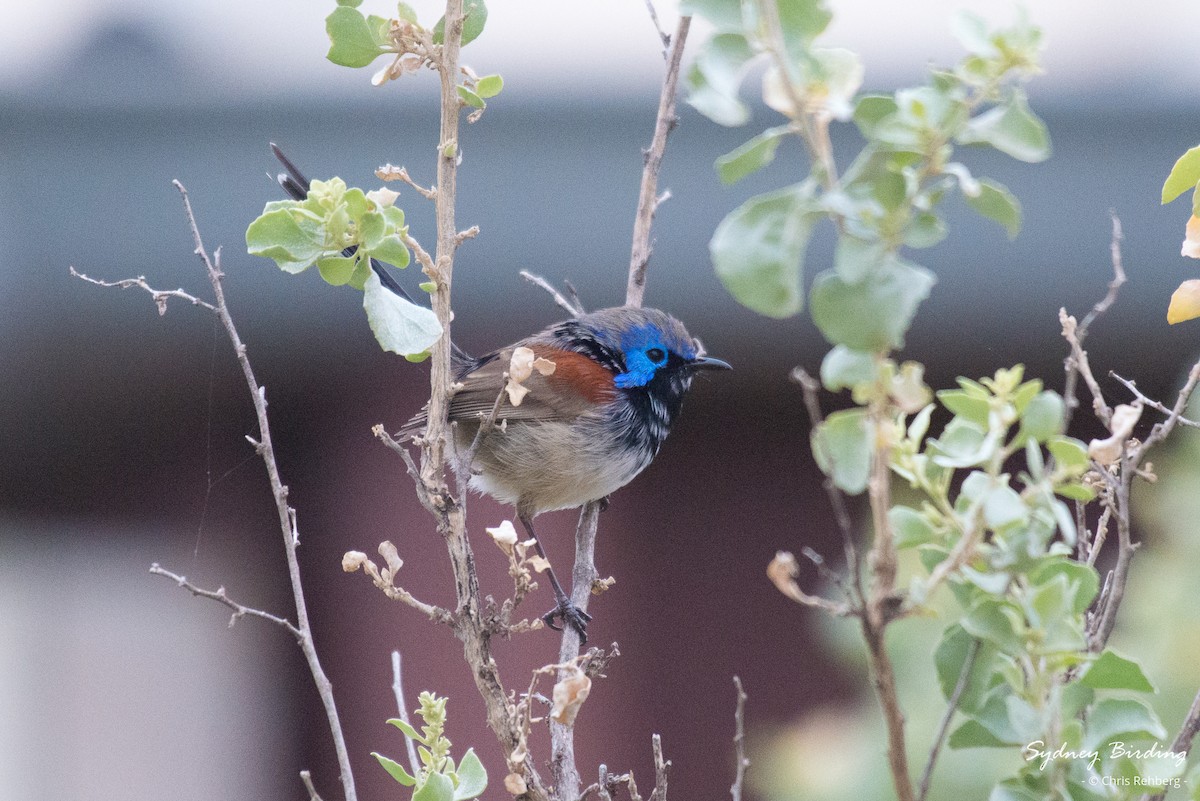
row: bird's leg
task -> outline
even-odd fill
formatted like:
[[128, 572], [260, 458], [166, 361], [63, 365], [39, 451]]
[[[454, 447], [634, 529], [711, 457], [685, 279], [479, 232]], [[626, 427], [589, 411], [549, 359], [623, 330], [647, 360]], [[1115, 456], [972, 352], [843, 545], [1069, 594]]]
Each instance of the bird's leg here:
[[[563, 628], [555, 623], [559, 618], [578, 633], [581, 645], [587, 643], [586, 628], [591, 616], [572, 602], [560, 584], [551, 566], [546, 571], [556, 598], [557, 607], [541, 617], [550, 628], [560, 632]], [[549, 564], [549, 560], [533, 528], [531, 520], [528, 516], [519, 514], [518, 516], [529, 536], [533, 540], [538, 555]]]

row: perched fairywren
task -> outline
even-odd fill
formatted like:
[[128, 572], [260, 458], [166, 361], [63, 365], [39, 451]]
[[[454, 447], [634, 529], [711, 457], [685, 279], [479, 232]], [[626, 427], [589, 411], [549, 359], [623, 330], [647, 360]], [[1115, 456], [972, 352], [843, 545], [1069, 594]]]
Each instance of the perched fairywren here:
[[[468, 448], [506, 387], [513, 350], [527, 347], [543, 369], [533, 371], [521, 384], [528, 394], [502, 396], [494, 427], [481, 440], [472, 466], [471, 487], [512, 505], [543, 559], [545, 555], [531, 522], [541, 512], [576, 507], [604, 498], [626, 484], [650, 464], [666, 437], [697, 370], [730, 368], [726, 362], [703, 355], [700, 345], [673, 316], [655, 309], [621, 307], [599, 310], [551, 326], [536, 335], [479, 358], [455, 358], [455, 376], [461, 387], [451, 399], [449, 414], [456, 427], [459, 448]], [[558, 606], [543, 618], [553, 629], [559, 617], [578, 631], [585, 642], [587, 615], [572, 604], [551, 569], [549, 576]], [[401, 436], [416, 436], [426, 428], [424, 411], [404, 425]]]
[[[455, 379], [461, 386], [452, 398], [449, 412], [460, 448], [469, 448], [482, 424], [497, 407], [495, 426], [481, 438], [471, 469], [470, 486], [516, 508], [517, 515], [543, 558], [545, 553], [533, 530], [532, 519], [542, 512], [575, 507], [604, 498], [626, 484], [650, 464], [665, 439], [698, 370], [731, 368], [726, 362], [705, 356], [700, 345], [673, 316], [655, 309], [624, 307], [599, 310], [557, 324], [508, 347], [476, 359], [451, 343]], [[552, 570], [547, 571], [558, 605], [542, 619], [554, 629], [559, 618], [575, 629], [586, 643], [586, 623], [591, 617], [571, 603]], [[540, 369], [532, 370], [517, 393], [506, 393], [514, 350], [529, 348]], [[292, 198], [305, 199], [310, 183], [273, 143], [272, 151], [288, 171], [277, 179]], [[410, 297], [378, 261], [371, 259], [371, 266], [385, 287], [405, 297]], [[423, 410], [407, 422], [399, 434], [407, 439], [425, 432], [427, 418]]]

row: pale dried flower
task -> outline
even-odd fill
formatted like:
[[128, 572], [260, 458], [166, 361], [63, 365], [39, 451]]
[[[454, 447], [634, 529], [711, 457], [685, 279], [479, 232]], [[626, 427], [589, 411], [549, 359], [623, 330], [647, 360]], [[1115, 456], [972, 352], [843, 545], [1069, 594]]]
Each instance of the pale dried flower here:
[[552, 696], [553, 704], [551, 712], [552, 719], [568, 727], [573, 725], [579, 709], [590, 693], [591, 679], [576, 666], [571, 666], [563, 678], [554, 685]]

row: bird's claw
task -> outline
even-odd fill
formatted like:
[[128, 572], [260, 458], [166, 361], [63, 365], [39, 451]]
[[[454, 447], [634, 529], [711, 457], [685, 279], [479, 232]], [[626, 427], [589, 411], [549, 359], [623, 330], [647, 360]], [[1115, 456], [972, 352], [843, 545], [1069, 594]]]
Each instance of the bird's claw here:
[[587, 643], [586, 627], [593, 617], [565, 597], [560, 599], [556, 608], [542, 616], [543, 622], [550, 628], [556, 631], [563, 631], [563, 626], [557, 625], [555, 621], [561, 619], [563, 623], [570, 626], [579, 636], [581, 645]]

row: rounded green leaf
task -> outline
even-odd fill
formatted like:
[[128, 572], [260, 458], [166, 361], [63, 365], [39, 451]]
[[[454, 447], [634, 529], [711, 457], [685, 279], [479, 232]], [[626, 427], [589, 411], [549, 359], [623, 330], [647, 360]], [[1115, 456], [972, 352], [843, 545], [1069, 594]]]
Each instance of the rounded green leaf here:
[[685, 15], [700, 16], [706, 19], [719, 31], [739, 31], [743, 29], [742, 0], [682, 0], [680, 7], [680, 13]]
[[834, 270], [846, 283], [857, 284], [873, 273], [875, 269], [887, 259], [887, 248], [882, 242], [865, 240], [843, 233], [838, 238], [834, 258]]
[[1022, 222], [1022, 210], [1019, 202], [1003, 185], [989, 179], [982, 179], [979, 183], [980, 192], [973, 197], [967, 195], [967, 203], [979, 214], [1000, 224], [1006, 231], [1010, 239], [1015, 238], [1020, 230]]
[[833, 480], [834, 484], [849, 495], [862, 493], [867, 487], [873, 455], [874, 436], [867, 410], [858, 408], [832, 412], [811, 434], [811, 445], [813, 454], [820, 469]]
[[1146, 704], [1134, 699], [1106, 699], [1098, 702], [1089, 713], [1084, 744], [1089, 750], [1098, 750], [1115, 740], [1149, 740], [1164, 741], [1168, 735], [1158, 717]]
[[1152, 693], [1154, 688], [1138, 663], [1120, 656], [1107, 648], [1089, 665], [1080, 678], [1081, 684], [1094, 689], [1113, 689]]
[[926, 518], [913, 508], [905, 506], [895, 506], [889, 512], [889, 520], [895, 536], [896, 547], [901, 549], [923, 545], [933, 540], [935, 535], [934, 529]]
[[331, 285], [336, 286], [344, 285], [350, 280], [358, 261], [354, 256], [345, 257], [339, 256], [326, 256], [318, 259], [317, 264], [322, 278]]
[[456, 88], [460, 100], [472, 108], [481, 109], [485, 107], [485, 101], [475, 92], [463, 85], [458, 85]]
[[371, 255], [381, 261], [401, 269], [406, 268], [410, 261], [409, 251], [399, 236], [387, 236], [375, 247], [370, 250]]
[[1003, 603], [990, 600], [981, 600], [961, 621], [961, 625], [973, 637], [984, 640], [994, 645], [1003, 652], [1011, 654], [1022, 654], [1025, 648], [1025, 638], [1023, 632], [1018, 631], [1017, 622], [1018, 613]]
[[[484, 0], [464, 0], [464, 14], [461, 45], [465, 46], [476, 39], [482, 32], [487, 21], [488, 11]], [[433, 40], [436, 45], [444, 42], [444, 34], [445, 20], [444, 15], [436, 24], [433, 31]]]
[[952, 696], [960, 680], [967, 658], [973, 647], [977, 648], [975, 658], [959, 699], [957, 708], [969, 713], [982, 708], [993, 676], [992, 668], [995, 655], [994, 649], [981, 643], [975, 646], [976, 641], [959, 624], [953, 624], [946, 629], [934, 653], [934, 661], [938, 679], [943, 695], [947, 700]]
[[788, 132], [785, 126], [769, 129], [751, 139], [736, 149], [718, 158], [714, 166], [721, 181], [726, 184], [732, 184], [770, 164], [774, 159], [781, 137]]
[[346, 5], [339, 5], [326, 19], [326, 29], [331, 45], [326, 57], [330, 61], [338, 65], [355, 68], [367, 66], [384, 51], [377, 43], [367, 19], [356, 9]]
[[372, 752], [372, 754], [383, 767], [396, 781], [405, 786], [415, 786], [416, 780], [401, 764], [377, 752]]
[[476, 82], [475, 91], [478, 96], [485, 99], [489, 99], [497, 95], [502, 91], [504, 84], [503, 78], [498, 73], [481, 77]]
[[1045, 124], [1030, 111], [1024, 91], [1014, 90], [1008, 101], [971, 119], [958, 141], [963, 144], [987, 144], [1016, 159], [1032, 163], [1040, 162], [1049, 157], [1051, 150], [1049, 136]]
[[902, 347], [906, 333], [918, 306], [928, 295], [936, 279], [930, 271], [894, 258], [881, 265], [873, 275], [857, 284], [851, 284], [832, 271], [826, 271], [817, 276], [811, 291], [812, 315], [815, 323], [829, 342], [862, 351], [885, 352]]
[[442, 334], [441, 325], [431, 310], [414, 304], [385, 288], [375, 273], [371, 272], [364, 285], [364, 306], [370, 326], [383, 350], [403, 355], [421, 353], [429, 349]]
[[1061, 433], [1065, 418], [1065, 405], [1061, 397], [1055, 392], [1047, 390], [1036, 395], [1025, 407], [1021, 416], [1021, 432], [1039, 442], [1045, 441], [1052, 437]]
[[859, 385], [873, 382], [878, 379], [878, 365], [874, 354], [850, 349], [841, 344], [831, 349], [823, 359], [820, 370], [821, 381], [824, 387], [831, 392], [844, 388], [853, 388]]
[[448, 776], [438, 773], [430, 773], [424, 784], [418, 788], [412, 797], [412, 801], [454, 801], [454, 788], [452, 780]]
[[716, 123], [731, 127], [745, 124], [749, 117], [749, 110], [738, 98], [738, 91], [745, 68], [756, 54], [746, 38], [739, 33], [724, 33], [714, 36], [700, 51], [687, 74], [687, 83], [689, 87], [688, 104]]
[[796, 314], [802, 307], [801, 274], [803, 257], [816, 215], [807, 187], [799, 185], [751, 198], [728, 215], [717, 227], [709, 244], [710, 252], [716, 272], [730, 293], [740, 302], [755, 311], [770, 317], [781, 318]]
[[300, 213], [293, 213], [292, 209], [276, 207], [254, 220], [247, 229], [246, 238], [248, 254], [273, 259], [281, 269], [293, 273], [298, 273], [310, 266], [323, 251], [319, 223], [302, 218]]
[[1062, 436], [1051, 437], [1045, 445], [1059, 468], [1073, 475], [1081, 474], [1089, 468], [1090, 464], [1086, 445], [1078, 439]]
[[464, 754], [457, 768], [458, 785], [454, 792], [454, 801], [466, 801], [477, 797], [483, 793], [487, 785], [487, 775], [486, 770], [473, 749], [469, 748]]
[[1164, 204], [1171, 202], [1184, 192], [1195, 187], [1200, 180], [1200, 145], [1186, 151], [1174, 164], [1162, 188], [1161, 201]]

